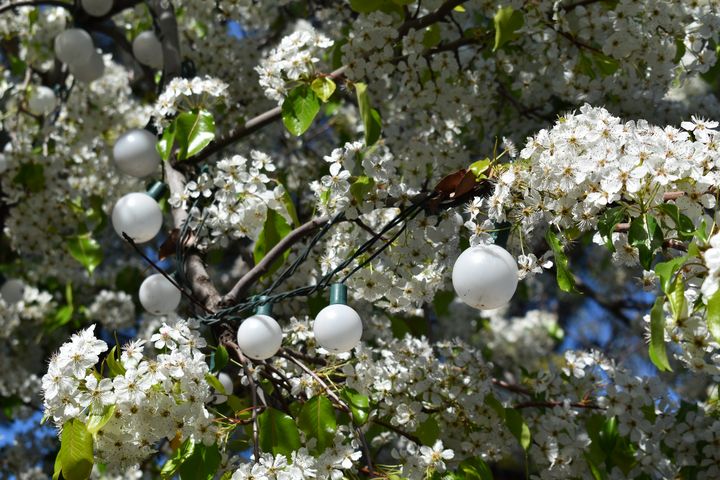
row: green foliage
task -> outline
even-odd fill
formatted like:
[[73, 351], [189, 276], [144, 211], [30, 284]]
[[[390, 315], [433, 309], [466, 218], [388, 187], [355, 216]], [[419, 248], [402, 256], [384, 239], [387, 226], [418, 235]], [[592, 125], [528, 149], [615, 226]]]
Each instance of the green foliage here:
[[665, 330], [665, 316], [663, 310], [664, 298], [659, 296], [656, 300], [651, 310], [651, 315], [649, 356], [654, 365], [661, 371], [672, 371], [667, 356], [664, 336]]
[[211, 362], [211, 371], [216, 372], [222, 371], [227, 364], [229, 359], [229, 355], [227, 349], [223, 345], [219, 345], [215, 351], [212, 355]]
[[515, 438], [517, 439], [522, 448], [526, 451], [528, 450], [531, 444], [531, 433], [528, 425], [523, 418], [520, 412], [513, 408], [505, 408], [505, 421], [506, 425]]
[[667, 294], [671, 287], [673, 276], [684, 263], [687, 259], [687, 256], [680, 256], [682, 257], [677, 257], [665, 262], [660, 262], [655, 265], [654, 270], [660, 281], [660, 285], [663, 292]]
[[269, 452], [275, 455], [280, 454], [284, 454], [289, 458], [292, 452], [300, 448], [301, 444], [298, 429], [293, 418], [273, 408], [269, 407], [263, 413], [258, 416], [259, 428], [259, 442], [261, 450], [265, 452]]
[[355, 83], [355, 89], [360, 113], [363, 123], [365, 132], [364, 136], [365, 142], [367, 146], [373, 145], [379, 138], [381, 133], [381, 119], [378, 111], [371, 107], [369, 96], [367, 92], [367, 85], [363, 83]]
[[319, 77], [313, 80], [311, 84], [311, 88], [312, 90], [322, 102], [327, 102], [332, 95], [336, 89], [336, 85], [334, 81], [330, 78], [326, 76], [322, 76], [324, 77]]
[[[268, 209], [267, 214], [267, 218], [263, 229], [257, 239], [253, 250], [253, 254], [255, 263], [259, 263], [274, 246], [292, 230], [292, 228], [283, 217], [274, 210]], [[287, 251], [272, 264], [266, 275], [270, 275], [280, 268], [289, 255], [289, 251]]]
[[372, 190], [375, 184], [374, 180], [372, 178], [365, 176], [360, 176], [353, 183], [350, 187], [350, 192], [352, 196], [358, 204], [362, 204], [364, 202], [365, 198]]
[[312, 88], [305, 84], [302, 84], [292, 89], [282, 104], [281, 110], [283, 123], [289, 132], [296, 136], [300, 136], [309, 128], [320, 109], [320, 100]]
[[350, 0], [350, 6], [353, 11], [360, 13], [370, 13], [374, 11], [381, 11], [385, 13], [396, 13], [404, 16], [403, 14], [402, 5], [406, 5], [406, 0]]
[[340, 396], [345, 402], [349, 408], [352, 414], [355, 425], [364, 425], [368, 419], [370, 408], [370, 403], [368, 397], [349, 387], [344, 387], [340, 392]]
[[174, 141], [178, 147], [178, 160], [183, 160], [193, 156], [199, 153], [212, 142], [215, 137], [215, 122], [212, 114], [204, 109], [199, 111], [185, 112], [178, 115], [174, 122], [175, 128]]
[[47, 331], [51, 331], [70, 322], [75, 311], [73, 297], [73, 290], [72, 283], [68, 282], [65, 286], [65, 296], [66, 304], [61, 307], [55, 312], [54, 316], [46, 321], [45, 327]]
[[429, 415], [426, 420], [421, 423], [415, 431], [414, 434], [424, 445], [432, 446], [440, 436], [440, 429], [437, 422], [433, 416]]
[[622, 221], [626, 212], [625, 207], [619, 206], [606, 210], [599, 218], [597, 227], [601, 237], [605, 239], [606, 246], [610, 252], [615, 252], [615, 248], [612, 239], [612, 233], [614, 232], [616, 225]]
[[720, 342], [720, 290], [717, 290], [708, 301], [706, 314], [707, 318], [707, 325], [708, 329], [716, 341]]
[[16, 184], [21, 186], [26, 190], [32, 193], [36, 193], [45, 189], [44, 165], [31, 163], [23, 163], [12, 181]]
[[317, 440], [316, 447], [316, 452], [320, 453], [333, 444], [335, 432], [337, 425], [334, 408], [331, 402], [324, 395], [317, 395], [306, 402], [302, 407], [298, 416], [297, 421], [298, 426], [305, 434], [309, 438], [314, 438]]
[[116, 405], [110, 405], [112, 406], [107, 406], [101, 414], [92, 413], [88, 416], [87, 427], [88, 432], [94, 437], [108, 422], [113, 416], [115, 411]]
[[556, 235], [552, 230], [548, 230], [546, 234], [546, 241], [553, 251], [555, 259], [556, 276], [557, 284], [561, 290], [567, 292], [573, 291], [575, 287], [573, 276], [568, 267], [568, 259], [564, 252], [559, 240]]
[[684, 282], [681, 275], [677, 275], [673, 282], [671, 282], [666, 293], [674, 319], [678, 320], [686, 315], [686, 300], [684, 294]]
[[191, 453], [179, 465], [180, 480], [209, 480], [213, 479], [222, 459], [217, 444], [209, 446], [200, 443], [195, 445]]
[[92, 274], [96, 267], [99, 266], [103, 259], [103, 253], [101, 245], [94, 239], [90, 233], [84, 233], [65, 238], [65, 245], [72, 257], [85, 267], [89, 274]]
[[603, 479], [607, 478], [607, 472], [611, 471], [613, 467], [617, 467], [626, 474], [630, 471], [635, 463], [634, 448], [627, 438], [619, 435], [616, 416], [608, 418], [599, 414], [594, 414], [587, 418], [586, 426], [591, 442], [589, 449], [585, 453], [585, 458], [591, 468], [591, 473], [594, 477]]
[[77, 419], [73, 419], [64, 423], [62, 428], [61, 445], [55, 464], [55, 470], [53, 475], [53, 479], [58, 479], [61, 472], [64, 479], [69, 480], [84, 480], [89, 478], [91, 473], [94, 461], [93, 450], [93, 437], [85, 425]]
[[484, 158], [473, 163], [469, 166], [468, 170], [474, 174], [476, 180], [481, 180], [488, 177], [485, 174], [489, 169], [492, 163], [492, 161], [488, 158]]
[[194, 452], [195, 445], [188, 437], [181, 445], [165, 463], [162, 468], [160, 474], [162, 479], [167, 479], [171, 478], [177, 474], [180, 467]]
[[500, 7], [494, 17], [495, 39], [493, 51], [496, 51], [507, 43], [515, 39], [519, 36], [516, 32], [524, 25], [524, 17], [522, 12], [518, 10], [514, 10], [511, 6]]
[[667, 203], [662, 203], [655, 208], [672, 219], [675, 231], [677, 232], [680, 239], [685, 240], [692, 239], [696, 232], [695, 227], [691, 219], [685, 215], [680, 213], [679, 209], [675, 204]]
[[462, 461], [459, 465], [455, 472], [450, 472], [438, 477], [444, 480], [493, 480], [493, 475], [491, 470], [487, 463], [479, 457], [475, 457]]
[[117, 346], [114, 346], [108, 353], [105, 359], [105, 365], [107, 365], [109, 372], [109, 377], [113, 377], [125, 374], [125, 369], [121, 362], [116, 358], [117, 352]]
[[224, 394], [229, 393], [225, 391], [225, 389], [222, 384], [217, 377], [209, 373], [205, 373], [205, 379], [212, 388], [214, 389], [219, 393]]
[[175, 140], [176, 128], [175, 122], [173, 122], [165, 128], [162, 135], [160, 139], [156, 144], [156, 148], [161, 157], [163, 161], [168, 161], [172, 153], [173, 148]]
[[628, 233], [628, 240], [629, 244], [637, 248], [639, 252], [639, 258], [641, 266], [646, 270], [650, 270], [655, 251], [662, 246], [664, 241], [664, 236], [661, 228], [654, 216], [649, 214], [645, 214], [635, 218], [631, 221]]

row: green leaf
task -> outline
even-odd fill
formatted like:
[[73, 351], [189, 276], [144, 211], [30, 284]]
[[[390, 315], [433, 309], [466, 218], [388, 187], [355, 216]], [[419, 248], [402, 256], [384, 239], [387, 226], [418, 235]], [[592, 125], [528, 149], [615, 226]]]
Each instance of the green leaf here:
[[59, 450], [55, 460], [54, 465], [52, 480], [59, 480], [61, 473], [62, 468], [60, 451]]
[[[267, 216], [264, 227], [255, 243], [253, 251], [254, 260], [256, 264], [260, 262], [271, 249], [293, 229], [282, 216], [274, 210], [268, 208]], [[284, 254], [273, 263], [265, 275], [270, 276], [281, 266], [287, 258], [290, 253], [288, 249]]]
[[676, 321], [685, 315], [686, 300], [684, 294], [684, 281], [682, 275], [677, 275], [674, 280], [670, 285], [667, 292], [667, 297], [670, 305], [674, 320]]
[[281, 110], [283, 123], [290, 133], [296, 136], [302, 135], [311, 125], [320, 108], [320, 102], [318, 97], [312, 89], [307, 85], [303, 84], [292, 89], [282, 104]]
[[120, 375], [124, 375], [126, 371], [124, 366], [122, 364], [116, 357], [117, 346], [116, 344], [109, 352], [105, 359], [105, 362], [108, 367], [110, 377], [114, 377]]
[[83, 265], [90, 275], [92, 274], [95, 268], [102, 262], [103, 258], [102, 246], [92, 237], [90, 233], [83, 234], [67, 237], [65, 241], [66, 246], [71, 256]]
[[43, 190], [45, 186], [44, 168], [43, 165], [32, 163], [23, 163], [18, 172], [13, 179], [13, 183], [23, 186], [28, 191], [32, 193], [36, 193]]
[[548, 230], [546, 234], [546, 241], [553, 251], [555, 259], [556, 277], [558, 286], [562, 291], [569, 292], [574, 290], [574, 278], [568, 267], [568, 259], [564, 252], [562, 247], [556, 235], [552, 230]]
[[90, 207], [85, 212], [87, 221], [95, 226], [91, 229], [95, 233], [99, 233], [104, 229], [108, 222], [108, 217], [103, 208], [103, 198], [97, 195], [94, 195], [89, 198]]
[[94, 460], [93, 451], [93, 437], [83, 423], [76, 419], [72, 419], [64, 423], [62, 428], [61, 445], [59, 456], [60, 460], [62, 475], [66, 480], [84, 480], [89, 478], [91, 473]]
[[375, 184], [374, 180], [372, 178], [365, 176], [360, 176], [353, 183], [350, 187], [350, 192], [352, 196], [358, 204], [362, 204], [365, 198], [372, 190]]
[[717, 290], [708, 301], [707, 306], [707, 325], [708, 329], [716, 341], [720, 342], [720, 290]]
[[193, 454], [195, 445], [188, 437], [183, 443], [165, 463], [162, 468], [160, 474], [162, 479], [169, 479], [176, 475], [181, 465]]
[[614, 232], [616, 225], [622, 221], [625, 215], [625, 207], [619, 206], [621, 207], [616, 207], [606, 210], [600, 217], [598, 221], [598, 231], [603, 239], [604, 238], [606, 242], [606, 246], [610, 252], [615, 252], [615, 248], [612, 239], [612, 233]]
[[353, 11], [360, 13], [369, 13], [375, 11], [382, 11], [385, 13], [397, 13], [403, 16], [402, 6], [397, 1], [377, 0], [350, 0], [350, 6]]
[[414, 433], [417, 438], [421, 441], [423, 445], [432, 446], [440, 436], [440, 429], [436, 421], [431, 414], [427, 419], [418, 426]]
[[178, 155], [178, 159], [181, 160], [194, 156], [203, 150], [215, 138], [215, 122], [212, 114], [204, 109], [197, 112], [182, 112], [175, 120], [176, 129], [175, 138], [179, 148]]
[[195, 444], [192, 453], [179, 465], [179, 472], [181, 480], [212, 480], [215, 476], [222, 458], [216, 443], [210, 446], [202, 444]]
[[354, 423], [357, 425], [364, 425], [367, 421], [369, 416], [370, 406], [369, 398], [365, 395], [360, 394], [359, 392], [349, 387], [345, 387], [340, 392], [340, 396], [346, 403], [350, 409], [353, 416]]
[[683, 38], [676, 37], [675, 40], [676, 49], [676, 53], [672, 63], [679, 64], [686, 51], [686, 47]]
[[334, 443], [335, 432], [337, 425], [334, 408], [331, 402], [325, 396], [319, 395], [307, 401], [302, 407], [298, 416], [297, 421], [299, 428], [309, 437], [317, 439], [316, 450], [318, 454], [323, 452]]
[[677, 257], [665, 262], [657, 263], [654, 268], [655, 273], [659, 276], [662, 291], [667, 294], [670, 289], [672, 277], [684, 263], [687, 259], [687, 256], [680, 256], [682, 257]]
[[229, 355], [227, 349], [223, 345], [219, 345], [215, 351], [213, 356], [214, 360], [213, 371], [218, 372], [222, 370], [227, 364], [229, 359]]
[[685, 215], [681, 214], [677, 205], [669, 203], [663, 203], [655, 207], [660, 211], [672, 219], [675, 226], [675, 230], [683, 241], [689, 239], [694, 236], [696, 229], [691, 219]]
[[101, 415], [95, 414], [89, 414], [87, 424], [87, 429], [90, 434], [94, 436], [104, 427], [113, 416], [115, 411], [116, 405], [112, 405], [105, 408]]
[[649, 356], [653, 364], [661, 371], [672, 371], [667, 356], [664, 336], [665, 332], [665, 316], [663, 310], [664, 299], [660, 297], [656, 299], [651, 311], [651, 315]]
[[458, 467], [458, 472], [464, 473], [463, 479], [468, 480], [493, 480], [493, 476], [492, 471], [485, 461], [479, 457], [476, 457], [464, 460]]
[[293, 418], [273, 408], [267, 408], [263, 413], [258, 416], [259, 428], [259, 441], [261, 450], [275, 455], [279, 454], [283, 454], [290, 458], [291, 453], [301, 447], [299, 432]]
[[157, 142], [156, 148], [161, 157], [163, 161], [168, 161], [172, 153], [172, 150], [175, 142], [176, 128], [176, 122], [175, 120], [164, 129], [161, 139]]
[[506, 425], [515, 438], [517, 439], [523, 449], [527, 451], [531, 444], [531, 433], [529, 427], [518, 410], [511, 408], [505, 408], [505, 421]]
[[495, 37], [495, 41], [493, 51], [497, 50], [507, 43], [519, 37], [516, 31], [523, 27], [524, 21], [523, 12], [515, 10], [510, 6], [506, 6], [499, 9], [494, 17]]
[[663, 245], [664, 237], [662, 230], [657, 221], [651, 214], [644, 214], [632, 220], [628, 233], [628, 242], [633, 246], [638, 248], [640, 263], [645, 270], [650, 270], [655, 251]]
[[322, 102], [327, 102], [328, 100], [336, 90], [336, 85], [334, 81], [330, 78], [326, 76], [322, 76], [324, 77], [319, 77], [313, 80], [311, 84], [311, 88], [312, 90]]
[[228, 393], [223, 386], [219, 379], [213, 375], [209, 373], [205, 373], [205, 379], [209, 385], [219, 393], [224, 394]]
[[371, 107], [367, 90], [367, 85], [364, 83], [356, 83], [355, 86], [357, 99], [360, 113], [363, 123], [365, 132], [364, 137], [366, 145], [368, 146], [372, 145], [379, 139], [381, 131], [381, 121], [379, 113]]
[[615, 73], [619, 68], [619, 62], [611, 57], [608, 56], [600, 52], [594, 51], [592, 53], [595, 64], [600, 72], [602, 76], [609, 76]]
[[287, 189], [283, 187], [284, 191], [283, 194], [282, 201], [295, 227], [300, 226], [300, 221], [296, 209], [295, 205]]
[[491, 166], [492, 162], [489, 158], [484, 158], [486, 159], [479, 160], [471, 164], [468, 169], [475, 175], [476, 180], [480, 180], [486, 178], [485, 172], [487, 172]]
[[441, 34], [441, 30], [439, 24], [435, 23], [426, 28], [424, 34], [422, 43], [425, 48], [429, 49], [439, 44], [442, 39]]

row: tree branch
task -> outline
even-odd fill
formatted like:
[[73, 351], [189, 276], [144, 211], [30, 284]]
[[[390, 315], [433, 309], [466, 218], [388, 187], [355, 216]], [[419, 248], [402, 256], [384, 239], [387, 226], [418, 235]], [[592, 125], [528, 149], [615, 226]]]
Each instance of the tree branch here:
[[328, 217], [319, 217], [309, 221], [293, 230], [275, 245], [248, 273], [243, 276], [223, 298], [221, 303], [226, 306], [233, 303], [238, 299], [244, 297], [251, 286], [264, 274], [268, 271], [272, 264], [294, 245], [306, 236], [330, 220]]

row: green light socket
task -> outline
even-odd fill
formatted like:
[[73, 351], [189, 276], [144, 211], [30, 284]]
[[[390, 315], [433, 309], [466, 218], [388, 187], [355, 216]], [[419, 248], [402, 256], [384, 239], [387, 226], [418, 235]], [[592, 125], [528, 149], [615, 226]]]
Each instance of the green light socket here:
[[149, 186], [146, 193], [158, 202], [159, 202], [165, 193], [166, 189], [166, 184], [160, 181], [155, 181]]
[[330, 304], [340, 304], [347, 305], [347, 285], [340, 283], [335, 283], [330, 286]]
[[[272, 302], [267, 302], [256, 307], [255, 314], [271, 316], [272, 312]], [[257, 300], [265, 300], [269, 297], [265, 296], [261, 296], [257, 298], [259, 299]]]

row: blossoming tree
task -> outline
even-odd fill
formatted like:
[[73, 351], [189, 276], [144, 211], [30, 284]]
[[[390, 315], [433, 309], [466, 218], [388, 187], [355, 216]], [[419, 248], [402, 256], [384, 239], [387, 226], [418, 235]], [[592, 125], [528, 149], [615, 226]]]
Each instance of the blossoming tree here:
[[380, 0], [254, 2], [247, 0], [5, 0], [0, 7], [0, 226], [0, 403], [3, 407], [0, 468], [15, 478], [98, 478], [265, 479], [720, 478], [720, 216], [717, 211], [720, 180], [720, 70], [720, 8], [714, 0]]

